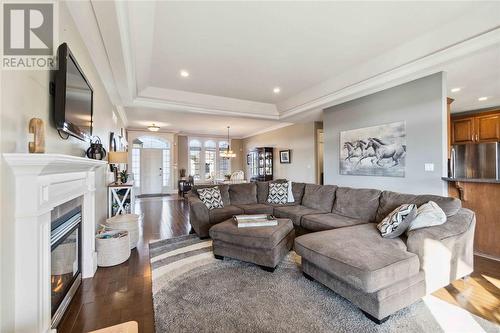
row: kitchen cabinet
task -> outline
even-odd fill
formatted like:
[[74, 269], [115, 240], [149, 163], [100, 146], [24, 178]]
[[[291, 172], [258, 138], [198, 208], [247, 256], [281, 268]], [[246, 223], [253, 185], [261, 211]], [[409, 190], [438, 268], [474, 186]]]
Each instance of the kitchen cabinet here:
[[452, 144], [478, 143], [485, 142], [493, 142], [500, 141], [500, 110], [473, 115], [452, 117], [451, 121], [452, 123], [451, 130]]
[[500, 113], [496, 114], [480, 116], [477, 116], [475, 123], [477, 128], [476, 132], [477, 138], [476, 136], [476, 141], [480, 142], [484, 142], [499, 141], [500, 139]]
[[452, 144], [468, 143], [472, 143], [474, 140], [474, 117], [458, 119], [452, 120]]

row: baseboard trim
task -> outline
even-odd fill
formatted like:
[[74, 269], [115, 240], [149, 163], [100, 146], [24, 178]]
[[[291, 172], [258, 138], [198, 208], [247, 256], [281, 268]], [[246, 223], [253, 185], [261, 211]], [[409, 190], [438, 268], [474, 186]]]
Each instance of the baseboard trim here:
[[475, 251], [474, 250], [474, 255], [475, 255], [489, 259], [493, 260], [498, 261], [500, 262], [500, 258], [495, 256], [490, 255]]

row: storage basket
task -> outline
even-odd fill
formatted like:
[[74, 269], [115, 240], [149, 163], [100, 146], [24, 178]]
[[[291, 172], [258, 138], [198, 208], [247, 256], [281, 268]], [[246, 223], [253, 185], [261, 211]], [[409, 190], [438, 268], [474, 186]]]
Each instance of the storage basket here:
[[115, 230], [124, 230], [128, 231], [129, 235], [130, 245], [130, 250], [136, 247], [139, 240], [139, 225], [141, 218], [142, 220], [142, 215], [134, 214], [123, 214], [121, 215], [117, 215], [107, 219], [105, 225], [108, 229]]
[[[106, 267], [120, 264], [128, 260], [130, 253], [130, 246], [129, 235], [127, 231], [120, 230], [114, 230], [110, 231], [106, 231], [95, 236], [96, 238], [97, 264], [101, 267]], [[108, 237], [122, 233], [123, 235], [116, 237]]]

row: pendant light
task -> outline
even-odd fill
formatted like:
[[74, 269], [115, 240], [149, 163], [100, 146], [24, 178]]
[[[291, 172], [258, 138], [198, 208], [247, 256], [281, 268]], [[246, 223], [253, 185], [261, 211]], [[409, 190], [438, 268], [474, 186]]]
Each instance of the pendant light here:
[[152, 125], [148, 127], [148, 130], [154, 132], [158, 132], [160, 128], [161, 127], [157, 126], [153, 123]]
[[236, 157], [236, 154], [231, 150], [230, 149], [230, 145], [229, 132], [230, 126], [227, 126], [227, 132], [228, 130], [227, 139], [228, 144], [226, 149], [221, 151], [220, 153], [220, 157], [226, 159], [228, 159]]

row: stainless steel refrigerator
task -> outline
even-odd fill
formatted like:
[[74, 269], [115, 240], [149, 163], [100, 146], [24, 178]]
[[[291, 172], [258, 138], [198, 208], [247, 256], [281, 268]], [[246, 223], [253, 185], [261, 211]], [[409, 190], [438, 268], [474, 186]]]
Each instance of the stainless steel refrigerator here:
[[499, 146], [499, 142], [495, 142], [491, 143], [469, 144], [458, 144], [452, 146], [451, 154], [450, 169], [452, 178], [466, 178], [489, 179], [494, 179], [499, 180], [500, 175]]

